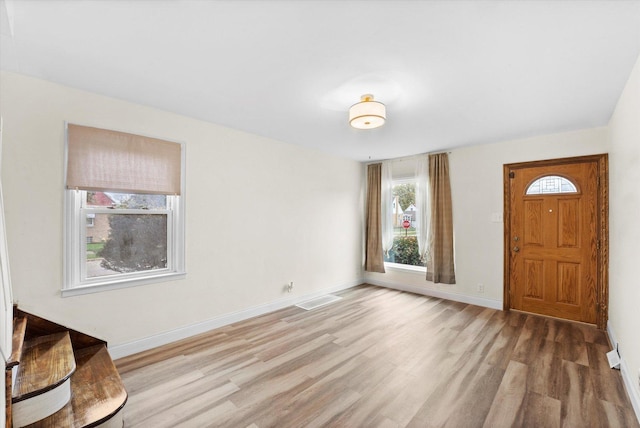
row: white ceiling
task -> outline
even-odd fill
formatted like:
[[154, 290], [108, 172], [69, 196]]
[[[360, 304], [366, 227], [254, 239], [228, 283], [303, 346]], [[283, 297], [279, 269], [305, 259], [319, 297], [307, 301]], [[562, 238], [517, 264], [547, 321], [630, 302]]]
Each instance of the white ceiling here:
[[[0, 68], [153, 107], [358, 160], [379, 159], [531, 136], [606, 125], [640, 51], [640, 1], [203, 1], [122, 1], [1, 0]], [[375, 130], [352, 130], [347, 123], [348, 107], [368, 92], [387, 105], [388, 124]]]

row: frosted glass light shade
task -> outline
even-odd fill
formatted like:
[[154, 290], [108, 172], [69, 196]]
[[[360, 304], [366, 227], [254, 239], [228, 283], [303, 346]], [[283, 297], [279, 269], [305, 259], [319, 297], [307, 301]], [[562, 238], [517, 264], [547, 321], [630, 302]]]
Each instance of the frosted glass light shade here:
[[361, 102], [354, 104], [349, 110], [349, 122], [352, 127], [359, 129], [372, 129], [384, 125], [386, 118], [386, 108], [384, 104], [373, 100], [373, 95], [367, 94], [361, 97]]

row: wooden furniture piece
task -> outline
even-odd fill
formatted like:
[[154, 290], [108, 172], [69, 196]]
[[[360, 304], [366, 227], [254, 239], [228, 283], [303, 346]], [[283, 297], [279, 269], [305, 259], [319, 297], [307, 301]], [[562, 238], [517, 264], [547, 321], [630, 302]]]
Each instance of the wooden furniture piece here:
[[69, 428], [99, 427], [112, 428], [123, 426], [122, 411], [128, 396], [117, 370], [107, 350], [106, 342], [52, 322], [14, 307], [13, 351], [5, 372], [7, 398], [6, 403], [7, 427], [21, 427], [40, 428], [44, 427]]

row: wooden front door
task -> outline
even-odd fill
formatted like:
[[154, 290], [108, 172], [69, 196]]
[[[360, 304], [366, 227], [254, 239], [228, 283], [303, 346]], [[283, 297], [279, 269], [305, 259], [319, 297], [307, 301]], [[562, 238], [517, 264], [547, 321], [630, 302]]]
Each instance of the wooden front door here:
[[508, 295], [504, 299], [509, 302], [509, 308], [603, 326], [606, 318], [606, 295], [603, 278], [603, 235], [606, 231], [606, 215], [603, 211], [603, 171], [606, 183], [606, 155], [601, 156], [507, 165], [505, 171], [505, 189], [508, 195], [505, 229], [505, 258], [508, 274]]

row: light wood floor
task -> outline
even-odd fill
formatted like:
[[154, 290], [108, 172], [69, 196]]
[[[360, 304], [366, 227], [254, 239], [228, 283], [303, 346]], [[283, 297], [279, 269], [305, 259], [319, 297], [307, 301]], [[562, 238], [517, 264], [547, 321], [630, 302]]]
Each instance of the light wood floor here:
[[610, 349], [604, 333], [588, 326], [512, 312], [505, 312], [371, 286], [362, 286], [339, 293], [343, 300], [309, 312], [292, 307], [206, 333], [202, 335], [115, 361], [130, 395], [124, 410], [125, 427], [430, 427], [639, 427], [618, 371], [609, 369], [605, 353]]

